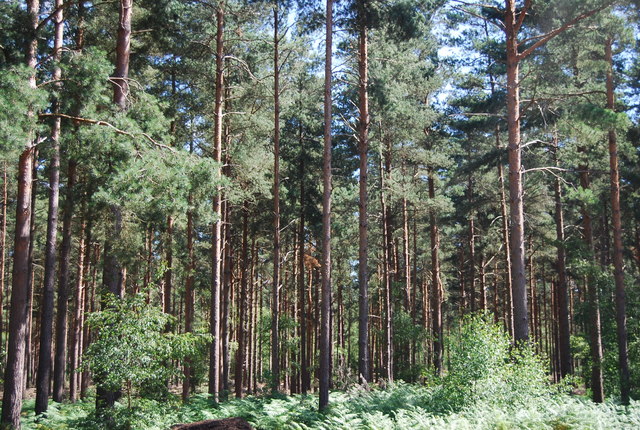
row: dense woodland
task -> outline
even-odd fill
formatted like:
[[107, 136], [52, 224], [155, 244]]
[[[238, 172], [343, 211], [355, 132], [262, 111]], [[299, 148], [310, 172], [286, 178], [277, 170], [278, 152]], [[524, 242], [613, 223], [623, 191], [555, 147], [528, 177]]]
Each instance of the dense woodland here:
[[[209, 395], [207, 404], [218, 408], [232, 397], [315, 394], [321, 412], [351, 387], [398, 386], [415, 391], [442, 382], [475, 363], [538, 362], [546, 379], [600, 403], [612, 399], [624, 406], [640, 396], [640, 154], [638, 33], [640, 17], [634, 1], [462, 0], [290, 0], [1, 1], [0, 5], [0, 164], [2, 180], [0, 248], [0, 344], [3, 370], [2, 427], [19, 429], [23, 398], [34, 398], [44, 426], [52, 402], [91, 401], [104, 418], [119, 405], [131, 406], [139, 399]], [[454, 341], [485, 334], [471, 357]]]

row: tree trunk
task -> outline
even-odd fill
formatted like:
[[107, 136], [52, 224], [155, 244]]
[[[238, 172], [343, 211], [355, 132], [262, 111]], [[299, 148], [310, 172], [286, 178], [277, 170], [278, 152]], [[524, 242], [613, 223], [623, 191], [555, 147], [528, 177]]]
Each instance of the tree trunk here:
[[[89, 247], [93, 246], [93, 257], [88, 261], [92, 266], [91, 277], [91, 281], [87, 280], [85, 287], [88, 300], [85, 300], [85, 306], [84, 311], [85, 315], [95, 311], [95, 298], [97, 278], [97, 268], [100, 257], [100, 246], [97, 244], [91, 245], [91, 241], [89, 239], [87, 246]], [[82, 373], [82, 377], [80, 389], [80, 396], [82, 399], [86, 399], [90, 380], [90, 372], [85, 369]], [[83, 340], [82, 349], [86, 351], [91, 340], [92, 332], [87, 324], [83, 326]], [[91, 232], [91, 222], [89, 225], [89, 232]], [[88, 216], [89, 220], [91, 220], [91, 216]]]
[[273, 198], [274, 212], [273, 263], [273, 275], [272, 298], [271, 308], [272, 312], [271, 329], [271, 350], [272, 392], [278, 392], [280, 388], [279, 332], [280, 266], [280, 203], [279, 199], [280, 183], [279, 161], [280, 153], [280, 88], [279, 75], [280, 71], [279, 58], [279, 10], [278, 1], [274, 1], [274, 58], [274, 172]]
[[[185, 295], [184, 326], [185, 333], [191, 333], [193, 330], [194, 306], [194, 276], [195, 268], [193, 235], [193, 213], [190, 207], [187, 212], [187, 260], [188, 258], [185, 286]], [[192, 390], [191, 382], [192, 374], [192, 363], [190, 358], [186, 358], [184, 366], [184, 374], [182, 394], [183, 401], [187, 400]], [[193, 198], [190, 192], [189, 197], [189, 208], [192, 204]]]
[[[113, 103], [122, 111], [126, 110], [129, 91], [128, 79], [131, 35], [131, 26], [133, 7], [133, 0], [120, 0], [119, 24], [117, 33], [116, 50], [116, 67], [112, 78], [113, 90]], [[111, 204], [113, 226], [112, 231], [106, 236], [103, 254], [103, 285], [107, 291], [118, 297], [122, 297], [123, 278], [124, 274], [118, 256], [114, 254], [113, 245], [119, 241], [122, 229], [122, 210], [117, 204]], [[120, 396], [120, 392], [110, 392], [100, 387], [100, 381], [95, 381], [98, 385], [96, 393], [96, 409], [100, 409], [113, 406], [115, 402]]]
[[[220, 367], [220, 307], [221, 285], [221, 214], [221, 197], [222, 189], [218, 185], [217, 194], [214, 198], [213, 211], [216, 217], [212, 231], [212, 275], [211, 298], [210, 331], [213, 339], [210, 350], [209, 377], [208, 391], [214, 402], [218, 402]], [[216, 11], [217, 28], [216, 41], [216, 68], [215, 101], [214, 148], [214, 160], [221, 164], [222, 145], [223, 93], [224, 33], [224, 3], [220, 3]], [[217, 169], [218, 180], [223, 176], [220, 165]]]
[[[626, 317], [626, 297], [624, 281], [622, 230], [620, 200], [620, 175], [618, 163], [617, 137], [615, 128], [611, 128], [608, 133], [610, 166], [611, 208], [611, 215], [613, 235], [613, 258], [615, 287], [615, 302], [618, 348], [618, 364], [620, 376], [621, 403], [629, 405], [630, 383], [630, 377], [628, 359]], [[608, 64], [606, 81], [607, 101], [607, 108], [615, 112], [615, 104], [614, 93], [612, 39], [608, 39], [605, 45], [605, 59]]]
[[[504, 253], [504, 262], [506, 274], [505, 276], [506, 286], [506, 299], [504, 304], [506, 318], [506, 324], [510, 335], [513, 339], [514, 334], [513, 329], [514, 325], [513, 320], [513, 297], [512, 278], [509, 227], [506, 199], [504, 188], [504, 171], [502, 161], [499, 161], [498, 166], [499, 181], [501, 200], [502, 230]], [[499, 140], [499, 131], [497, 128], [496, 133], [496, 139]], [[499, 141], [498, 143], [498, 149], [500, 146]]]
[[5, 274], [6, 260], [6, 242], [8, 193], [7, 178], [7, 162], [3, 161], [3, 185], [2, 196], [3, 200], [2, 207], [2, 221], [0, 233], [0, 348], [4, 347], [4, 341], [3, 337], [4, 327], [3, 323], [4, 321], [4, 303], [5, 297], [4, 293], [5, 289], [5, 280], [6, 272]]
[[529, 337], [527, 305], [524, 241], [523, 171], [520, 126], [521, 120], [519, 70], [520, 61], [531, 55], [534, 51], [579, 22], [610, 6], [611, 2], [606, 2], [598, 7], [583, 13], [563, 23], [560, 27], [540, 36], [520, 53], [518, 35], [532, 2], [525, 2], [525, 6], [519, 10], [514, 0], [505, 0], [504, 28], [506, 39], [507, 116], [509, 141], [508, 146], [510, 214], [512, 278], [514, 325], [514, 342], [528, 341]]
[[[603, 358], [603, 351], [601, 333], [601, 323], [598, 288], [590, 272], [586, 278], [586, 283], [589, 311], [588, 325], [590, 341], [591, 367], [591, 386], [593, 402], [602, 403], [604, 399], [603, 374], [602, 364]], [[595, 252], [593, 244], [593, 235], [592, 220], [590, 212], [587, 206], [583, 205], [581, 209], [584, 240], [590, 253], [589, 257], [591, 264], [596, 265]], [[590, 188], [589, 174], [587, 165], [579, 165], [580, 177], [580, 185], [585, 190]], [[585, 151], [582, 147], [580, 152]]]
[[[388, 140], [385, 146], [384, 161], [381, 158], [380, 179], [380, 193], [382, 217], [383, 247], [383, 257], [382, 261], [383, 269], [383, 273], [385, 317], [384, 330], [385, 335], [384, 364], [387, 379], [391, 382], [393, 381], [393, 327], [392, 323], [393, 315], [393, 306], [391, 286], [390, 257], [392, 237], [391, 230], [391, 222], [386, 203], [385, 191], [385, 175], [390, 176], [391, 162], [391, 149]], [[405, 302], [405, 306], [408, 306], [408, 302]]]
[[367, 383], [370, 379], [369, 331], [368, 262], [368, 191], [367, 193], [369, 130], [368, 80], [368, 40], [364, 1], [360, 1], [358, 10], [359, 38], [358, 64], [359, 74], [359, 121], [358, 126], [359, 168], [359, 265], [358, 272], [359, 294], [359, 329], [358, 333], [359, 355], [358, 364], [359, 379], [361, 383]]
[[247, 338], [246, 317], [246, 313], [248, 305], [247, 288], [249, 272], [248, 235], [248, 204], [245, 202], [242, 209], [243, 213], [241, 260], [241, 281], [238, 307], [239, 311], [238, 330], [238, 345], [236, 357], [235, 378], [235, 394], [237, 398], [241, 398], [243, 394], [243, 374], [245, 370], [246, 357], [245, 348], [245, 341]]
[[[16, 210], [12, 286], [7, 357], [7, 363], [5, 368], [2, 407], [1, 426], [12, 426], [16, 429], [20, 429], [20, 417], [24, 385], [24, 372], [28, 290], [30, 280], [28, 276], [30, 233], [30, 224], [32, 213], [31, 201], [32, 181], [32, 166], [35, 147], [33, 143], [33, 132], [30, 132], [23, 151], [20, 156], [18, 168], [18, 189]], [[38, 24], [39, 0], [27, 0], [27, 9], [29, 20], [29, 34], [31, 38], [27, 44], [26, 64], [32, 70], [29, 79], [29, 85], [31, 89], [36, 89], [37, 41], [36, 35]], [[27, 117], [33, 117], [35, 112], [28, 110]]]
[[[570, 339], [567, 280], [566, 267], [566, 257], [562, 193], [560, 178], [556, 177], [554, 182], [555, 212], [557, 251], [556, 269], [558, 276], [557, 284], [558, 294], [557, 293], [558, 300], [559, 330], [560, 376], [564, 377], [572, 373], [572, 363], [570, 349]], [[557, 138], [558, 137], [554, 136], [554, 155], [556, 167], [559, 165], [557, 154], [558, 147]]]
[[38, 173], [39, 169], [39, 149], [35, 148], [32, 167], [32, 188], [31, 201], [32, 215], [30, 221], [30, 234], [28, 274], [29, 282], [27, 297], [27, 324], [26, 339], [25, 362], [25, 389], [31, 387], [33, 380], [36, 355], [34, 352], [34, 340], [39, 338], [38, 334], [33, 335], [34, 323], [33, 325], [34, 291], [36, 284], [34, 258], [36, 235], [36, 220]]
[[75, 203], [74, 192], [75, 192], [76, 172], [77, 162], [74, 160], [69, 160], [66, 192], [62, 234], [63, 238], [61, 246], [58, 286], [58, 296], [56, 322], [56, 337], [55, 341], [56, 349], [54, 365], [54, 377], [53, 400], [60, 403], [63, 399], [64, 393], [64, 385], [66, 361], [67, 339], [67, 319], [69, 288], [69, 268], [70, 256], [72, 245], [72, 221]]
[[525, 265], [524, 213], [523, 200], [523, 194], [520, 125], [520, 95], [519, 68], [520, 56], [518, 50], [517, 29], [517, 15], [515, 2], [511, 0], [506, 0], [507, 9], [505, 17], [507, 84], [507, 112], [509, 141], [508, 146], [509, 174], [510, 224], [512, 283], [514, 332], [515, 342], [527, 341], [529, 337], [529, 317], [527, 311], [527, 299]]
[[[223, 275], [223, 303], [221, 323], [221, 338], [222, 358], [221, 381], [222, 389], [226, 401], [229, 391], [229, 370], [230, 366], [229, 353], [230, 325], [229, 321], [231, 304], [230, 300], [233, 294], [233, 251], [231, 237], [231, 226], [230, 219], [231, 209], [229, 201], [227, 199], [224, 204], [224, 235], [223, 262], [224, 266]], [[227, 166], [230, 163], [226, 162]]]
[[85, 238], [86, 222], [83, 220], [79, 234], [80, 240], [78, 250], [78, 263], [76, 280], [74, 313], [73, 324], [73, 329], [71, 333], [71, 348], [70, 367], [69, 371], [70, 375], [70, 401], [75, 402], [78, 398], [80, 373], [77, 372], [80, 362], [82, 339], [82, 332], [85, 289], [83, 288], [84, 284], [85, 266], [84, 262], [85, 254]]
[[[431, 209], [430, 214], [431, 268], [432, 279], [431, 286], [431, 296], [432, 324], [431, 324], [433, 343], [433, 360], [436, 376], [441, 376], [443, 369], [443, 338], [442, 315], [443, 288], [440, 275], [439, 249], [440, 241], [435, 211]], [[428, 178], [428, 187], [429, 197], [432, 201], [435, 197], [435, 188], [433, 174], [433, 169], [429, 169]]]
[[[38, 414], [46, 411], [48, 407], [48, 401], [51, 371], [51, 353], [53, 321], [55, 272], [56, 264], [57, 229], [58, 223], [60, 160], [60, 144], [61, 118], [55, 118], [51, 129], [52, 149], [49, 177], [49, 192], [47, 232], [45, 255], [45, 267], [43, 293], [41, 301], [40, 338], [40, 347], [36, 387], [36, 399], [35, 412]], [[62, 0], [55, 0], [56, 11], [53, 18], [55, 22], [53, 56], [54, 62], [60, 62], [63, 44], [64, 20], [62, 7]], [[60, 67], [56, 65], [52, 76], [55, 81], [60, 81], [62, 74]], [[52, 108], [53, 112], [59, 113], [59, 100], [54, 100]], [[60, 346], [56, 344], [56, 355]]]
[[301, 129], [300, 134], [300, 168], [299, 172], [300, 176], [300, 221], [298, 235], [299, 248], [298, 259], [298, 293], [300, 317], [299, 325], [300, 329], [300, 355], [301, 377], [301, 394], [306, 395], [310, 388], [310, 381], [309, 366], [307, 352], [307, 309], [305, 301], [306, 295], [305, 272], [305, 221], [306, 195], [304, 175], [305, 171], [305, 162], [304, 140]]
[[479, 281], [480, 288], [479, 293], [480, 309], [483, 313], [483, 314], [487, 312], [487, 296], [486, 285], [485, 260], [484, 253], [480, 253], [480, 272], [479, 277], [480, 277]]
[[172, 273], [173, 257], [172, 244], [173, 240], [174, 218], [170, 214], [167, 218], [167, 225], [165, 243], [165, 247], [166, 269], [164, 273], [164, 282], [163, 305], [163, 312], [169, 314], [173, 313], [171, 311], [172, 281]]
[[468, 224], [468, 236], [469, 258], [468, 265], [469, 277], [468, 281], [469, 291], [469, 299], [471, 312], [476, 312], [476, 292], [475, 247], [475, 230], [473, 204], [473, 182], [470, 174], [468, 179], [467, 194], [467, 199], [470, 206]]
[[121, 110], [126, 110], [127, 106], [127, 100], [129, 93], [129, 84], [128, 80], [131, 37], [131, 28], [133, 8], [133, 0], [120, 0], [119, 24], [117, 33], [116, 56], [116, 67], [112, 79], [114, 92], [113, 99], [114, 104]]
[[410, 316], [414, 305], [412, 302], [412, 294], [410, 262], [409, 239], [408, 216], [408, 208], [407, 197], [402, 197], [402, 209], [403, 231], [403, 257], [404, 275], [405, 293], [406, 311]]
[[333, 49], [333, 0], [327, 0], [325, 36], [324, 93], [324, 146], [322, 156], [322, 262], [321, 266], [322, 274], [322, 306], [320, 352], [320, 392], [319, 407], [321, 411], [326, 409], [329, 402], [329, 386], [331, 382], [331, 256], [331, 185], [332, 178], [331, 173], [331, 109], [332, 105], [331, 92], [331, 61]]

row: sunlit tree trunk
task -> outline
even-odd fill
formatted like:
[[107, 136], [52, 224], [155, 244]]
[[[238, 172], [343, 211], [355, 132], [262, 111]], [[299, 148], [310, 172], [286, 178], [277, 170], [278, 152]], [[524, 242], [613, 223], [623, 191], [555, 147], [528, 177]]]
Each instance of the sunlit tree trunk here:
[[[44, 283], [41, 304], [40, 331], [40, 346], [36, 386], [36, 403], [35, 408], [36, 414], [44, 412], [48, 409], [48, 401], [52, 363], [51, 357], [53, 322], [55, 273], [57, 252], [57, 235], [59, 200], [60, 150], [61, 118], [55, 118], [51, 130], [52, 149], [49, 170], [49, 192], [47, 232], [45, 255], [45, 266]], [[62, 54], [64, 25], [62, 7], [62, 0], [56, 0], [54, 6], [57, 10], [54, 16], [54, 36], [53, 57], [54, 61], [59, 62]], [[56, 64], [53, 74], [54, 81], [60, 81], [62, 75], [61, 68]], [[53, 101], [52, 111], [58, 113], [60, 104], [58, 100]], [[61, 84], [56, 84], [59, 90]], [[55, 352], [58, 354], [58, 344]]]
[[329, 389], [331, 381], [331, 302], [332, 294], [331, 271], [331, 221], [332, 189], [332, 159], [331, 146], [332, 140], [331, 131], [332, 109], [332, 99], [331, 95], [332, 83], [333, 13], [333, 0], [326, 0], [325, 52], [324, 101], [324, 122], [323, 171], [322, 236], [321, 289], [322, 310], [321, 314], [320, 357], [320, 375], [319, 410], [325, 410], [329, 401]]
[[358, 334], [359, 356], [358, 363], [359, 380], [364, 383], [369, 382], [371, 377], [369, 342], [369, 307], [368, 284], [369, 275], [368, 262], [368, 197], [367, 186], [368, 170], [369, 122], [368, 81], [368, 39], [365, 12], [365, 0], [361, 0], [359, 4], [358, 15], [359, 32], [358, 37], [359, 101], [358, 143], [359, 153], [359, 259], [358, 273], [359, 293], [359, 329]]
[[[128, 105], [129, 87], [128, 79], [131, 42], [131, 29], [133, 9], [133, 0], [120, 0], [120, 7], [116, 46], [116, 67], [112, 78], [113, 90], [113, 102], [120, 111], [125, 111]], [[113, 248], [114, 244], [119, 241], [122, 229], [122, 209], [116, 204], [111, 204], [113, 226], [111, 232], [107, 234], [103, 252], [103, 285], [107, 291], [118, 297], [122, 297], [123, 276], [124, 274], [119, 260]], [[120, 392], [110, 392], [98, 386], [96, 394], [96, 409], [112, 407], [120, 395]]]
[[[221, 251], [222, 233], [221, 229], [222, 219], [222, 190], [219, 185], [214, 199], [213, 208], [215, 219], [212, 231], [212, 274], [211, 297], [210, 329], [213, 340], [210, 349], [209, 378], [208, 392], [212, 397], [214, 402], [218, 401], [220, 382], [220, 310], [221, 288]], [[223, 98], [224, 30], [224, 3], [218, 5], [216, 12], [217, 29], [216, 34], [216, 67], [214, 131], [214, 158], [219, 164], [222, 159], [222, 137], [223, 129], [222, 124]], [[217, 171], [217, 178], [221, 179], [222, 171], [219, 165]]]
[[[618, 163], [617, 131], [613, 127], [608, 131], [610, 167], [611, 211], [611, 219], [613, 234], [613, 258], [615, 287], [615, 302], [618, 348], [618, 365], [620, 376], [621, 402], [629, 405], [630, 385], [630, 375], [628, 361], [628, 357], [626, 317], [626, 295], [624, 281], [622, 230], [620, 199], [620, 175]], [[612, 39], [607, 39], [605, 46], [605, 59], [608, 64], [606, 79], [607, 103], [607, 108], [615, 112], [615, 107], [613, 69]]]
[[[19, 159], [18, 170], [18, 189], [16, 207], [15, 232], [13, 260], [13, 270], [7, 360], [4, 376], [2, 411], [0, 426], [12, 426], [16, 429], [20, 429], [20, 415], [21, 411], [24, 385], [24, 373], [27, 321], [27, 306], [29, 283], [29, 267], [30, 224], [32, 213], [31, 201], [32, 181], [32, 169], [34, 149], [34, 136], [32, 131], [29, 135]], [[27, 44], [26, 64], [30, 68], [29, 85], [32, 89], [36, 89], [37, 41], [36, 33], [38, 25], [39, 0], [27, 0], [27, 6], [29, 33], [30, 39]], [[36, 113], [29, 109], [26, 116], [33, 117]]]
[[279, 168], [280, 148], [280, 84], [279, 77], [280, 73], [279, 54], [279, 12], [278, 1], [276, 0], [274, 4], [274, 33], [273, 37], [274, 45], [274, 54], [273, 58], [274, 64], [274, 166], [273, 203], [274, 207], [273, 246], [273, 275], [272, 298], [271, 309], [272, 313], [271, 328], [271, 352], [272, 392], [278, 392], [280, 388], [279, 320], [280, 288], [280, 201], [279, 197], [280, 187], [280, 172]]

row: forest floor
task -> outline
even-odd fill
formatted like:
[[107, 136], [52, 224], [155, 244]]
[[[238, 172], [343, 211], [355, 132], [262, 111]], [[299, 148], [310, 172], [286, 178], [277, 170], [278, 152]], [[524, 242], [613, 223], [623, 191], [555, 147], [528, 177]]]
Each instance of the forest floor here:
[[505, 404], [498, 399], [477, 399], [461, 407], [455, 407], [454, 402], [432, 387], [412, 384], [399, 383], [384, 389], [366, 390], [357, 386], [346, 392], [331, 392], [331, 408], [324, 414], [317, 411], [317, 395], [308, 396], [250, 397], [232, 400], [215, 405], [203, 394], [196, 395], [186, 404], [176, 398], [163, 401], [137, 400], [130, 410], [125, 404], [117, 405], [109, 423], [95, 414], [93, 399], [73, 404], [51, 403], [47, 418], [35, 417], [33, 400], [25, 401], [23, 428], [43, 430], [52, 429], [95, 430], [99, 429], [166, 430], [178, 424], [232, 417], [244, 418], [255, 429], [288, 429], [295, 430], [318, 429], [369, 429], [376, 430], [399, 429], [554, 429], [640, 429], [640, 402], [634, 401], [626, 408], [613, 402], [597, 405], [585, 397], [565, 394], [551, 394]]

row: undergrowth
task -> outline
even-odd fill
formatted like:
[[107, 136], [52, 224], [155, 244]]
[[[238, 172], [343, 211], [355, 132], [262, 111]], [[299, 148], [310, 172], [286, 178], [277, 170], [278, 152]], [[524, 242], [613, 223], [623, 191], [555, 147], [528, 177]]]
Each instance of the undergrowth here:
[[257, 429], [274, 430], [346, 429], [350, 430], [425, 429], [546, 429], [555, 430], [578, 429], [640, 429], [640, 402], [633, 402], [626, 408], [611, 402], [598, 405], [585, 398], [569, 395], [569, 386], [549, 384], [542, 362], [524, 345], [513, 349], [504, 332], [479, 317], [472, 317], [448, 340], [451, 354], [446, 375], [421, 384], [393, 383], [383, 388], [355, 386], [346, 391], [331, 392], [329, 409], [324, 413], [317, 412], [318, 400], [316, 396], [249, 397], [242, 399], [234, 399], [215, 405], [204, 395], [196, 395], [188, 403], [182, 403], [177, 397], [162, 401], [137, 398], [130, 408], [123, 404], [117, 404], [108, 417], [96, 414], [93, 400], [71, 404], [51, 404], [46, 417], [35, 417], [32, 401], [26, 403], [24, 425], [26, 429], [121, 430], [166, 430], [175, 424], [230, 417], [242, 417]]
[[118, 405], [110, 423], [95, 415], [94, 402], [90, 401], [73, 404], [51, 404], [47, 418], [36, 418], [33, 413], [33, 402], [28, 402], [22, 428], [28, 429], [113, 430], [125, 429], [140, 430], [166, 430], [175, 424], [230, 417], [242, 417], [257, 429], [307, 430], [312, 429], [386, 430], [391, 429], [413, 430], [424, 429], [548, 429], [553, 430], [576, 429], [640, 429], [640, 402], [634, 401], [627, 408], [611, 403], [596, 405], [587, 399], [561, 394], [546, 395], [526, 404], [496, 406], [483, 402], [467, 406], [456, 412], [442, 413], [428, 409], [436, 389], [411, 384], [397, 383], [382, 389], [353, 389], [348, 392], [331, 392], [331, 408], [324, 414], [317, 412], [317, 397], [296, 395], [278, 398], [255, 398], [234, 399], [214, 407], [206, 395], [198, 395], [184, 405], [177, 399], [167, 402], [140, 399], [130, 411], [123, 405]]

